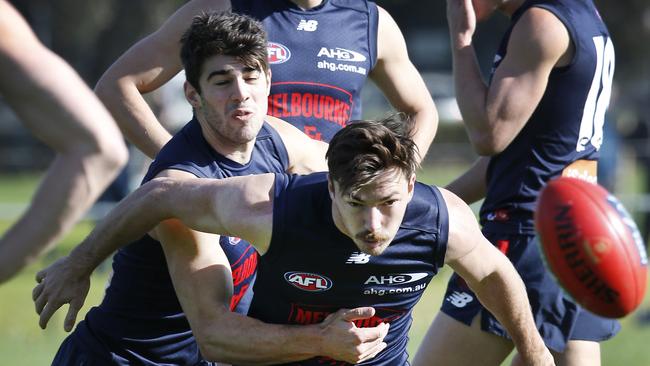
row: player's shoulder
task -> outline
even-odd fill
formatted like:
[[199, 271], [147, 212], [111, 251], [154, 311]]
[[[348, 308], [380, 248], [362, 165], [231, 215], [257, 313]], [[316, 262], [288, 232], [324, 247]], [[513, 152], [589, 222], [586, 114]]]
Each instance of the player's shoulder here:
[[296, 128], [289, 123], [279, 118], [269, 115], [264, 116], [265, 121], [265, 125], [267, 128], [271, 128], [281, 134], [289, 132], [289, 133]]
[[554, 33], [549, 33], [549, 31], [553, 31], [562, 30], [565, 26], [562, 18], [558, 17], [558, 12], [551, 8], [539, 6], [530, 6], [521, 15], [515, 24], [513, 32], [527, 33], [535, 37], [552, 37]]
[[470, 227], [475, 228], [478, 224], [475, 214], [469, 206], [462, 199], [452, 192], [444, 188], [439, 187], [438, 190], [446, 209], [447, 215], [449, 219], [449, 228], [450, 232], [454, 231], [459, 232], [463, 232]]
[[426, 184], [416, 181], [413, 194], [406, 211], [401, 228], [421, 230], [431, 232], [437, 232], [441, 224], [446, 224], [447, 211], [446, 204], [442, 196], [438, 187]]
[[559, 18], [556, 13], [540, 7], [529, 7], [523, 12], [514, 25], [511, 36], [508, 42], [509, 53], [520, 55], [530, 61], [555, 61], [562, 55], [566, 53], [570, 46], [570, 30], [563, 19]]
[[311, 141], [304, 133], [295, 126], [290, 123], [279, 118], [267, 115], [265, 118], [265, 122], [261, 131], [260, 134], [266, 134], [270, 135], [277, 134], [284, 141], [285, 145], [289, 144], [293, 142], [298, 143], [303, 143]]

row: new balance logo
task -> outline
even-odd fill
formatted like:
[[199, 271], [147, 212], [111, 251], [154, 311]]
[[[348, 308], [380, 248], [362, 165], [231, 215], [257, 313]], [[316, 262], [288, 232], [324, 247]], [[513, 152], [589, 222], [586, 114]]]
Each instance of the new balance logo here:
[[298, 25], [297, 30], [302, 31], [313, 32], [317, 30], [318, 22], [319, 21], [313, 20], [303, 20], [305, 19], [301, 20], [300, 21]]
[[371, 256], [367, 254], [359, 252], [353, 252], [346, 262], [346, 264], [364, 264], [368, 263]]
[[470, 295], [464, 292], [460, 292], [454, 291], [451, 295], [446, 298], [446, 301], [448, 301], [453, 305], [459, 308], [462, 308], [466, 306], [466, 305], [474, 300], [474, 298]]

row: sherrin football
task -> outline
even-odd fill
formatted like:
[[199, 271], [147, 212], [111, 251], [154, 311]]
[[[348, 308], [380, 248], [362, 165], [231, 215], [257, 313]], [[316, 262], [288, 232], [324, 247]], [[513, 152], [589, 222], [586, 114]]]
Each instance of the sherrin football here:
[[574, 178], [562, 177], [551, 181], [544, 187], [538, 199], [535, 217], [535, 223], [547, 265], [557, 278], [560, 284], [574, 300], [593, 313], [606, 317], [615, 318], [623, 317], [636, 309], [644, 297], [647, 278], [647, 256], [644, 243], [634, 221], [620, 202], [601, 186]]

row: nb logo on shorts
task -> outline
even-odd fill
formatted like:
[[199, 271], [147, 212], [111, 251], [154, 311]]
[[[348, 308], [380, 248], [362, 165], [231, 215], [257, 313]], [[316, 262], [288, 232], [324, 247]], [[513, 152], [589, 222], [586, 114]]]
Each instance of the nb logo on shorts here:
[[319, 21], [313, 20], [306, 20], [302, 19], [304, 20], [300, 20], [300, 22], [298, 25], [297, 30], [304, 31], [313, 32], [317, 30], [318, 22]]
[[370, 259], [370, 255], [364, 253], [358, 252], [353, 252], [346, 262], [346, 264], [364, 264], [368, 263]]
[[460, 292], [454, 291], [451, 295], [446, 298], [446, 301], [448, 301], [453, 305], [459, 308], [462, 308], [466, 306], [466, 305], [474, 300], [474, 298], [470, 295], [464, 292]]

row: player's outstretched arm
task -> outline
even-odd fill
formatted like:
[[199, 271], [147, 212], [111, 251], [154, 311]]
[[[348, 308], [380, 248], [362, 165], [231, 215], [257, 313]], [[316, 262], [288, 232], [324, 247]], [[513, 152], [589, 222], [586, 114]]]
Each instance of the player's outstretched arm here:
[[[257, 244], [257, 250], [265, 253], [269, 243], [272, 224], [272, 206], [271, 195], [275, 177], [272, 173], [254, 176], [238, 177], [217, 180], [209, 179], [188, 179], [182, 180], [166, 178], [155, 179], [143, 185], [119, 203], [69, 255], [37, 274], [37, 285], [32, 292], [36, 310], [40, 315], [39, 325], [44, 328], [54, 312], [65, 303], [71, 303], [81, 306], [86, 294], [81, 291], [86, 288], [90, 273], [115, 250], [137, 239], [148, 232], [163, 220], [177, 218], [195, 230], [238, 236]], [[75, 318], [79, 309], [70, 307], [65, 327], [69, 331]], [[248, 220], [239, 220], [244, 216]], [[80, 288], [78, 293], [74, 287]]]
[[128, 154], [120, 133], [111, 116], [75, 71], [62, 59], [41, 44], [20, 14], [5, 1], [0, 1], [0, 93], [32, 134], [56, 151], [56, 157], [46, 173], [27, 210], [0, 240], [0, 283], [7, 280], [19, 270], [52, 245], [76, 223], [126, 163]]
[[453, 73], [458, 104], [471, 142], [479, 155], [494, 155], [504, 150], [524, 126], [538, 105], [546, 88], [548, 77], [554, 66], [566, 62], [572, 55], [571, 41], [568, 32], [560, 20], [549, 12], [540, 8], [532, 8], [526, 11], [513, 30], [509, 40], [507, 53], [496, 69], [489, 87], [483, 81], [474, 50], [472, 40], [476, 23], [476, 16], [470, 0], [447, 0], [447, 14], [451, 40], [453, 64]]
[[553, 357], [545, 345], [535, 325], [523, 282], [508, 258], [495, 248], [481, 233], [477, 222], [471, 209], [457, 197], [450, 192], [441, 189], [449, 211], [449, 237], [445, 262], [464, 279], [484, 306], [493, 314], [506, 329], [522, 359], [526, 365], [554, 365]]
[[204, 11], [224, 11], [230, 8], [230, 0], [192, 0], [177, 11], [156, 31], [134, 45], [113, 64], [109, 68], [101, 78], [94, 90], [110, 111], [128, 140], [150, 157], [154, 157], [171, 136], [160, 123], [142, 95], [161, 87], [182, 69], [180, 58], [180, 40], [183, 33], [190, 25], [193, 17]]
[[383, 92], [385, 96], [394, 108], [409, 115], [415, 122], [415, 133], [413, 138], [417, 145], [421, 159], [425, 156], [436, 134], [438, 126], [438, 113], [432, 98], [421, 76], [409, 58], [404, 38], [399, 28], [388, 12], [378, 6], [379, 16], [377, 43], [377, 62], [369, 76]]

